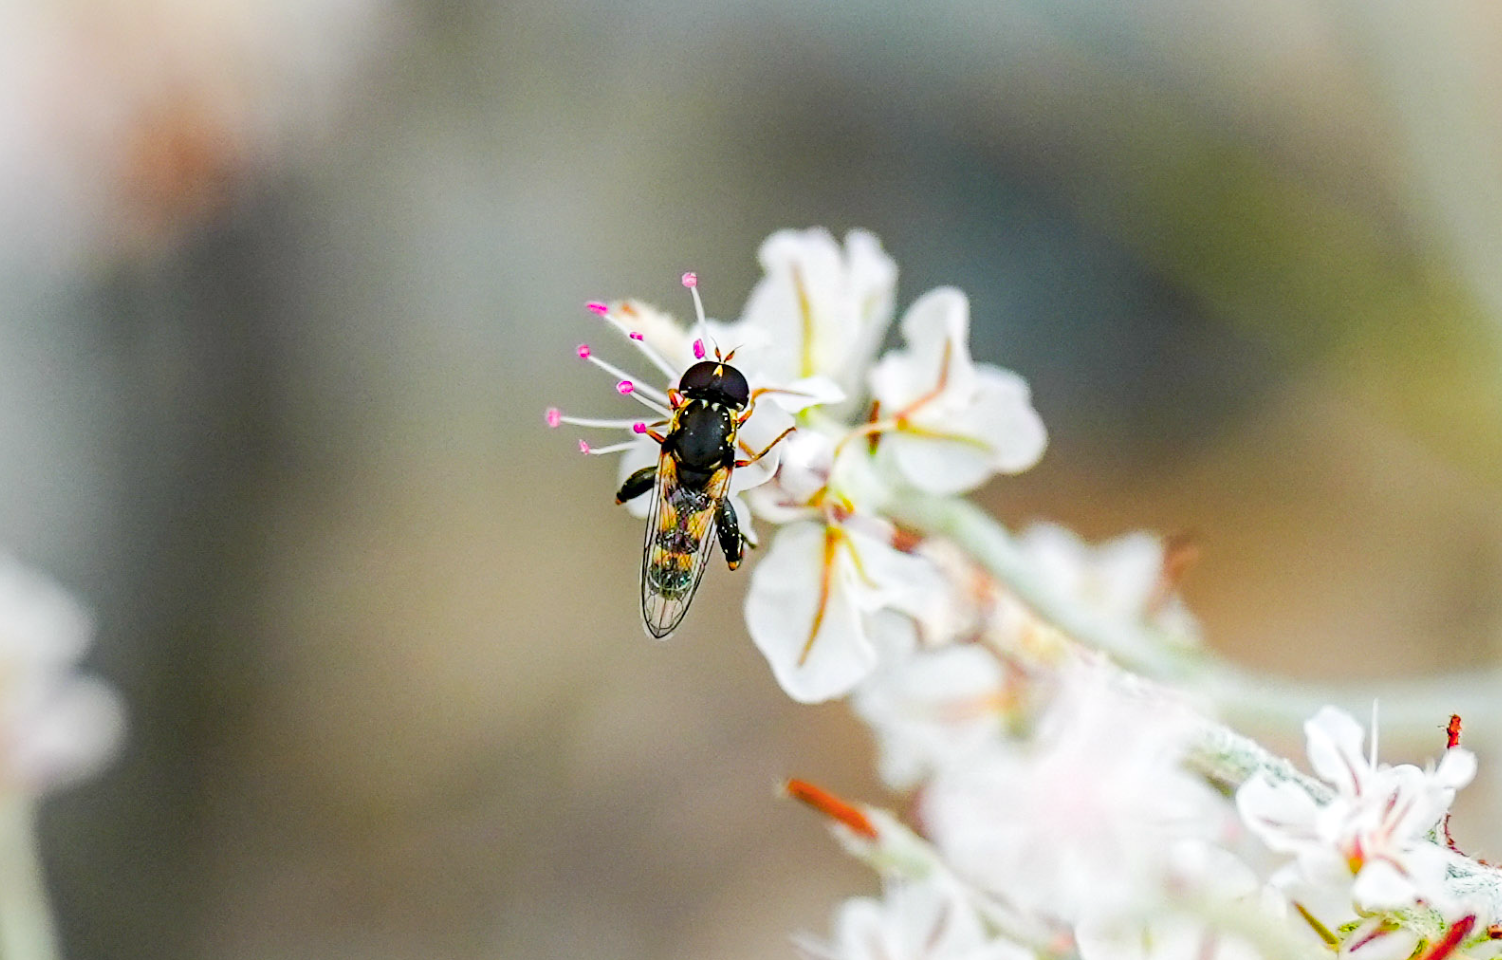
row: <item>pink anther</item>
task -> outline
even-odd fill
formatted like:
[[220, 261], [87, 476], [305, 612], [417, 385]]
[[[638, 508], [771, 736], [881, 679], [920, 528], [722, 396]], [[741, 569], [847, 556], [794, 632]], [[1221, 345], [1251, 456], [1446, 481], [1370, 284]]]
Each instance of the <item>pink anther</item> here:
[[616, 386], [618, 393], [625, 395], [633, 392], [635, 388], [634, 382], [627, 380], [621, 380]]
[[580, 344], [576, 351], [579, 358], [584, 359], [589, 359], [591, 355], [591, 348], [586, 344]]
[[[706, 351], [702, 340], [696, 339], [693, 344], [693, 352], [695, 357], [700, 360], [704, 359], [706, 355]], [[587, 354], [581, 354], [581, 356], [587, 356]], [[581, 349], [587, 350], [587, 347]]]
[[693, 288], [697, 286], [698, 278], [695, 272], [687, 272], [682, 275], [681, 281], [683, 286], [687, 288]]
[[589, 444], [582, 439], [578, 441], [579, 450], [581, 454], [588, 454], [591, 452]]
[[635, 341], [644, 341], [644, 335], [640, 332], [632, 331], [628, 333], [628, 337]]
[[553, 428], [557, 428], [561, 422], [561, 411], [557, 408], [547, 408], [545, 415], [545, 420], [548, 427]]
[[647, 426], [645, 422], [635, 422], [632, 426], [633, 432], [639, 435], [647, 434]]
[[603, 302], [593, 301], [585, 304], [587, 310], [595, 313], [600, 316], [606, 316], [609, 312], [609, 306]]

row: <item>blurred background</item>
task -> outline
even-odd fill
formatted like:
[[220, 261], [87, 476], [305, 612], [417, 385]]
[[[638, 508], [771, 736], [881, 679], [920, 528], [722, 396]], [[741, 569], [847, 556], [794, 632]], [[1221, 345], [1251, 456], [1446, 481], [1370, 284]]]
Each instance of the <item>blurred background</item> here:
[[[735, 316], [757, 275], [757, 244], [782, 226], [870, 227], [900, 263], [900, 303], [947, 282], [971, 294], [976, 355], [1028, 376], [1053, 442], [1041, 466], [978, 495], [1008, 523], [1052, 517], [1095, 539], [1142, 527], [1195, 534], [1203, 556], [1184, 587], [1215, 648], [1268, 675], [1355, 680], [1487, 665], [1502, 624], [1502, 7], [1358, 0], [961, 2], [948, 5], [434, 0], [16, 0], [0, 16], [0, 539], [77, 591], [96, 609], [101, 633], [87, 666], [121, 688], [132, 710], [127, 749], [108, 773], [45, 804], [44, 852], [67, 955], [88, 958], [739, 958], [791, 956], [790, 931], [824, 932], [835, 903], [876, 885], [772, 786], [790, 774], [888, 804], [871, 771], [872, 745], [842, 707], [789, 703], [746, 638], [739, 609], [746, 576], [710, 575], [687, 626], [665, 646], [645, 641], [635, 614], [639, 526], [611, 504], [614, 471], [541, 423], [545, 406], [609, 415], [615, 394], [571, 355], [577, 341], [604, 337], [583, 301], [633, 294], [686, 314], [679, 273], [697, 269], [711, 315]], [[1495, 857], [1502, 841], [1476, 788], [1454, 824], [1460, 843]], [[1437, 753], [1442, 715], [1432, 741], [1384, 748], [1391, 759]], [[1256, 731], [1297, 752], [1298, 730]]]

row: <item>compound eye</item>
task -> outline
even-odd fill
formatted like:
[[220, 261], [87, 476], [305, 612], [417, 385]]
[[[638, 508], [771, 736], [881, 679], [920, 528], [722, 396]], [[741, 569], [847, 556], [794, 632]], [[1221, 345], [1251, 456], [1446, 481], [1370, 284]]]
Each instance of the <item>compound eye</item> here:
[[696, 363], [687, 370], [680, 379], [679, 389], [686, 394], [700, 393], [716, 387], [719, 378], [714, 371], [722, 365], [715, 361], [706, 360]]
[[730, 403], [737, 408], [745, 407], [749, 403], [750, 393], [749, 385], [745, 377], [738, 369], [726, 365], [720, 380], [719, 388]]

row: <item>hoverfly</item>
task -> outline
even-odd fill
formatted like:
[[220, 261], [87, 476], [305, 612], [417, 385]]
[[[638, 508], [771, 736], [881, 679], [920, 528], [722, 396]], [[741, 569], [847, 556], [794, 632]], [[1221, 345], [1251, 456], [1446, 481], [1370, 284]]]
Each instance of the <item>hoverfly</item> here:
[[645, 431], [661, 448], [658, 462], [628, 475], [616, 495], [618, 505], [652, 491], [653, 496], [646, 527], [641, 573], [642, 614], [647, 631], [657, 639], [665, 638], [681, 623], [701, 579], [716, 539], [730, 569], [737, 569], [743, 558], [745, 540], [728, 494], [733, 470], [758, 461], [795, 428], [789, 427], [762, 450], [753, 454], [742, 445], [749, 458], [737, 458], [738, 432], [752, 414], [755, 398], [744, 375], [729, 363], [735, 351], [721, 358], [716, 348], [716, 360], [703, 359], [688, 368], [676, 388], [667, 391], [671, 412], [665, 433]]

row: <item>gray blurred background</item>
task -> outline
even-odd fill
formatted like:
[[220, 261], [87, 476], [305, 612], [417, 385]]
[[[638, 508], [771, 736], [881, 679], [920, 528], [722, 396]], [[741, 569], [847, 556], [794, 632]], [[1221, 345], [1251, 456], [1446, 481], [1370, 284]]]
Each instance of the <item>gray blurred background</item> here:
[[[645, 641], [635, 619], [638, 525], [610, 504], [615, 472], [541, 424], [547, 405], [606, 416], [619, 398], [571, 353], [584, 338], [622, 359], [582, 302], [632, 294], [687, 313], [679, 273], [697, 269], [711, 315], [734, 316], [755, 279], [758, 242], [780, 226], [870, 227], [900, 263], [900, 303], [947, 282], [971, 294], [976, 355], [1028, 376], [1053, 443], [1039, 468], [978, 495], [1007, 522], [1053, 517], [1097, 539], [1140, 527], [1195, 533], [1204, 556], [1185, 586], [1215, 648], [1270, 675], [1357, 680], [1487, 663], [1502, 636], [1502, 96], [1502, 7], [1285, 0], [1249, 5], [1173, 0], [915, 4], [280, 1], [99, 0], [13, 3], [0, 58], [0, 541], [77, 590], [97, 611], [101, 634], [88, 666], [120, 686], [132, 709], [127, 750], [107, 774], [44, 807], [45, 859], [69, 957], [102, 958], [757, 958], [791, 956], [791, 930], [823, 931], [838, 899], [875, 888], [773, 784], [792, 774], [890, 805], [871, 773], [872, 744], [841, 706], [799, 707], [783, 697], [743, 631], [743, 575], [711, 574], [687, 626], [665, 646]], [[1464, 846], [1502, 843], [1474, 800], [1454, 830]], [[1257, 731], [1296, 751], [1297, 731]]]

